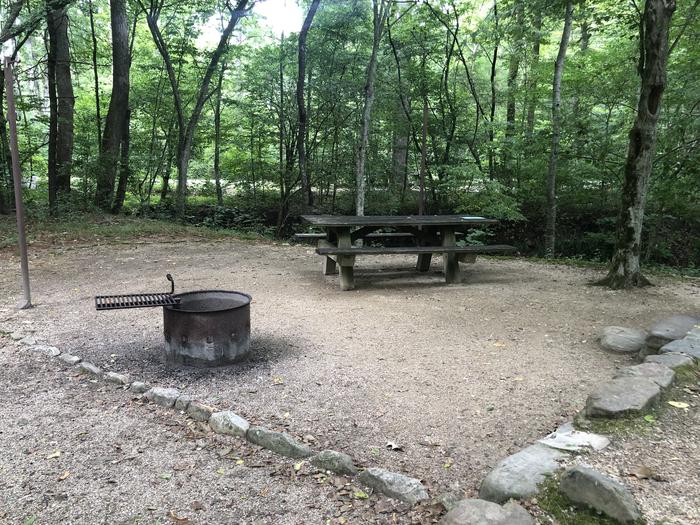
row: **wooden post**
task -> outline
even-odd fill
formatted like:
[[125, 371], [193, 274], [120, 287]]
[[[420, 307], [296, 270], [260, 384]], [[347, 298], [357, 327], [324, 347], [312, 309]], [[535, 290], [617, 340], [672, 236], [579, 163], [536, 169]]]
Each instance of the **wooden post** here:
[[10, 132], [10, 147], [14, 187], [17, 228], [18, 228], [18, 237], [24, 298], [18, 305], [18, 309], [26, 309], [32, 307], [31, 300], [26, 241], [22, 195], [22, 182], [17, 137], [16, 112], [13, 89], [12, 63], [9, 57], [5, 57], [4, 61], [7, 104], [8, 108], [7, 115]]
[[[459, 264], [456, 253], [443, 253], [443, 263], [446, 282], [448, 284], [460, 282], [460, 273]], [[445, 227], [442, 231], [442, 245], [446, 247], [454, 247], [456, 244], [456, 238], [454, 229]]]
[[[337, 261], [340, 266], [340, 285], [342, 291], [350, 290], [354, 289], [354, 255], [348, 256], [339, 256]], [[346, 228], [347, 229], [338, 229], [337, 234], [338, 241], [337, 244], [338, 248], [351, 248], [352, 244], [350, 229]]]

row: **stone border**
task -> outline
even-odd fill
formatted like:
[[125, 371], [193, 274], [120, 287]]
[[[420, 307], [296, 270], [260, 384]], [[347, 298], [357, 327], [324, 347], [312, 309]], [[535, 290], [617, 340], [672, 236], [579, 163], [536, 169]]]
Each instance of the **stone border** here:
[[[686, 316], [677, 316], [668, 320], [674, 330], [664, 327], [664, 321], [654, 324], [645, 340], [634, 351], [638, 351], [643, 363], [622, 368], [609, 380], [598, 386], [588, 397], [585, 407], [576, 418], [576, 422], [620, 418], [632, 415], [641, 415], [660, 401], [662, 392], [670, 388], [676, 380], [676, 370], [685, 367], [696, 367], [700, 358], [700, 323]], [[611, 442], [607, 437], [577, 430], [572, 422], [564, 425], [548, 436], [500, 461], [481, 483], [479, 497], [483, 500], [499, 503], [530, 498], [539, 493], [546, 478], [564, 470], [562, 463], [572, 458], [574, 452], [602, 450]], [[628, 490], [621, 484], [588, 468], [575, 466], [566, 470], [560, 480], [559, 490], [574, 502], [591, 508], [623, 523], [631, 523], [641, 518], [641, 513]], [[679, 319], [686, 323], [685, 329], [678, 329]], [[446, 517], [445, 523], [460, 523], [449, 519], [451, 510]], [[609, 327], [618, 331], [621, 327]]]
[[[32, 350], [56, 358], [92, 379], [102, 380], [139, 395], [153, 404], [182, 412], [195, 421], [206, 422], [214, 433], [241, 438], [284, 457], [307, 460], [317, 468], [353, 478], [363, 485], [392, 498], [412, 505], [431, 497], [419, 479], [375, 467], [369, 467], [360, 472], [349, 455], [335, 450], [315, 451], [286, 432], [277, 432], [261, 426], [253, 426], [246, 420], [232, 411], [220, 411], [173, 388], [155, 387], [115, 372], [104, 373], [99, 367], [74, 355], [61, 352], [57, 347], [41, 344], [31, 335], [13, 333], [9, 336]], [[502, 516], [500, 523], [530, 525], [535, 522], [515, 501], [529, 498], [539, 494], [543, 481], [563, 470], [562, 463], [573, 458], [575, 453], [597, 451], [609, 446], [610, 440], [605, 436], [577, 430], [571, 421], [535, 443], [501, 460], [482, 481], [478, 499], [461, 499], [447, 492], [438, 498], [448, 512], [440, 523], [458, 525], [463, 522], [462, 513], [472, 516], [483, 509], [483, 513]], [[675, 379], [675, 369], [687, 366], [695, 367], [700, 359], [700, 325], [691, 325], [685, 333], [659, 335], [658, 322], [651, 330], [640, 353], [643, 363], [623, 368], [589, 395], [585, 407], [577, 418], [617, 418], [641, 414], [658, 403], [662, 391], [670, 388]], [[591, 507], [622, 522], [632, 522], [640, 518], [641, 514], [631, 495], [624, 486], [590, 469], [575, 466], [566, 470], [560, 482], [560, 491], [577, 503]]]
[[213, 432], [217, 434], [241, 438], [286, 458], [307, 460], [317, 468], [353, 478], [366, 487], [398, 500], [412, 505], [429, 498], [429, 494], [420, 480], [403, 474], [375, 467], [369, 467], [360, 472], [349, 455], [342, 452], [328, 449], [318, 452], [313, 450], [306, 444], [300, 442], [288, 433], [274, 431], [264, 427], [252, 425], [246, 420], [232, 411], [216, 411], [212, 406], [194, 399], [175, 388], [161, 387], [152, 387], [145, 382], [134, 381], [127, 375], [114, 372], [105, 372], [93, 363], [84, 361], [78, 356], [63, 352], [55, 346], [38, 344], [34, 337], [13, 333], [10, 338], [27, 346], [30, 350], [56, 358], [85, 376], [97, 381], [101, 380], [139, 395], [154, 405], [184, 413], [193, 420], [207, 423]]

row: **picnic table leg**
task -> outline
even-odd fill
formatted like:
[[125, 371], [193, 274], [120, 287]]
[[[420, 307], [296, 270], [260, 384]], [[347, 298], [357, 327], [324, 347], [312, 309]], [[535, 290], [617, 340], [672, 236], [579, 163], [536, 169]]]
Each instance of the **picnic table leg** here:
[[431, 263], [432, 254], [419, 254], [417, 260], [416, 269], [421, 272], [425, 272], [429, 271]]
[[337, 268], [335, 260], [327, 256], [322, 259], [322, 271], [324, 275], [335, 275], [337, 272]]
[[[460, 283], [460, 272], [457, 254], [453, 253], [443, 253], [443, 263], [446, 283]], [[444, 228], [442, 232], [442, 245], [446, 247], [452, 247], [456, 245], [455, 229], [448, 228]]]
[[[344, 291], [354, 289], [354, 255], [349, 256], [338, 256], [338, 262], [340, 266], [340, 288]], [[350, 229], [337, 230], [337, 246], [340, 248], [351, 248], [352, 244]]]

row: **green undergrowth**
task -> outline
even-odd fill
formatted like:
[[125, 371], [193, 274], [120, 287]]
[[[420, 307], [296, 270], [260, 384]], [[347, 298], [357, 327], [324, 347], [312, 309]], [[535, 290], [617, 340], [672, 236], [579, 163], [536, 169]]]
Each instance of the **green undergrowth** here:
[[[578, 506], [566, 496], [559, 491], [559, 476], [553, 476], [547, 478], [540, 486], [541, 490], [537, 497], [537, 503], [540, 508], [544, 512], [557, 523], [561, 525], [618, 525], [617, 521], [604, 515], [599, 513], [592, 509]], [[638, 520], [633, 525], [644, 525], [647, 523], [643, 520]]]
[[691, 365], [677, 368], [675, 372], [674, 384], [668, 389], [662, 392], [659, 402], [645, 414], [613, 419], [601, 418], [594, 418], [588, 419], [580, 415], [575, 418], [574, 425], [581, 430], [612, 436], [624, 436], [634, 434], [642, 435], [650, 432], [661, 418], [670, 410], [678, 410], [669, 406], [668, 401], [681, 401], [686, 400], [691, 396], [684, 389], [689, 385], [697, 383], [700, 378], [700, 369]]

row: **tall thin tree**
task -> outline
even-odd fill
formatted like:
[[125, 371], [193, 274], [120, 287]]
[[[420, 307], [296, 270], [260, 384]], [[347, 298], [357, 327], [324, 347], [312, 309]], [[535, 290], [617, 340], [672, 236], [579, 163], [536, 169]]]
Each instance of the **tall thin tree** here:
[[556, 219], [557, 215], [556, 184], [557, 167], [559, 156], [559, 147], [561, 131], [561, 86], [565, 60], [571, 32], [573, 13], [573, 0], [567, 0], [565, 11], [564, 27], [555, 64], [552, 95], [552, 113], [551, 117], [552, 123], [551, 146], [547, 176], [547, 203], [545, 233], [545, 254], [548, 258], [554, 256], [556, 241]]
[[369, 130], [371, 122], [371, 115], [374, 98], [374, 86], [377, 74], [378, 51], [389, 10], [389, 0], [373, 0], [373, 43], [369, 63], [367, 68], [366, 83], [364, 89], [364, 105], [361, 120], [359, 140], [357, 152], [355, 175], [356, 183], [356, 212], [357, 216], [363, 216], [365, 211], [366, 175], [366, 167], [367, 151], [369, 144]]
[[48, 48], [48, 61], [47, 66], [50, 101], [49, 150], [48, 180], [49, 184], [49, 202], [51, 211], [56, 212], [56, 205], [59, 195], [70, 192], [70, 183], [74, 138], [73, 125], [74, 99], [70, 63], [70, 47], [68, 33], [68, 8], [64, 6], [55, 8], [49, 4], [47, 8]]
[[127, 115], [129, 108], [129, 72], [130, 68], [129, 35], [126, 5], [126, 0], [110, 0], [110, 6], [112, 42], [113, 85], [100, 151], [95, 199], [95, 204], [108, 211], [112, 206], [114, 188], [119, 161], [120, 145], [125, 134], [124, 127], [128, 125]]
[[298, 73], [296, 91], [299, 123], [297, 133], [298, 158], [302, 191], [305, 197], [307, 206], [313, 206], [313, 194], [308, 172], [306, 153], [307, 113], [304, 97], [304, 82], [306, 74], [306, 61], [307, 49], [306, 42], [308, 33], [314, 17], [319, 5], [320, 0], [312, 0], [311, 4], [308, 11], [299, 34], [298, 43]]
[[629, 143], [624, 172], [625, 176], [621, 194], [621, 205], [617, 223], [617, 240], [608, 275], [599, 283], [617, 289], [648, 285], [649, 281], [642, 275], [640, 265], [641, 237], [646, 199], [656, 144], [656, 131], [663, 95], [667, 82], [666, 70], [669, 52], [669, 34], [672, 16], [676, 7], [675, 0], [646, 0], [640, 23], [640, 54], [638, 68], [641, 82], [636, 119], [629, 133]]
[[151, 0], [148, 8], [139, 0], [137, 1], [146, 14], [147, 23], [157, 48], [164, 62], [172, 90], [178, 126], [178, 139], [176, 155], [178, 177], [177, 198], [176, 206], [179, 217], [184, 216], [186, 201], [189, 162], [192, 151], [195, 132], [201, 116], [204, 105], [211, 95], [210, 84], [222, 56], [227, 48], [229, 39], [238, 22], [247, 12], [248, 0], [238, 0], [234, 8], [229, 7], [230, 15], [228, 22], [221, 35], [217, 46], [210, 57], [201, 81], [194, 97], [194, 104], [188, 118], [185, 112], [185, 106], [174, 66], [169, 53], [168, 46], [158, 26], [158, 22], [164, 3], [160, 0]]

